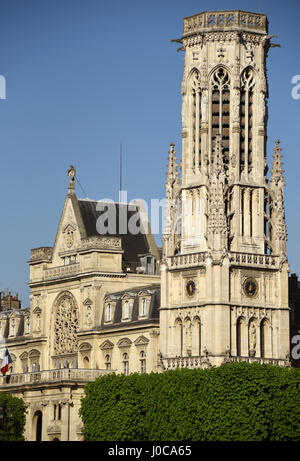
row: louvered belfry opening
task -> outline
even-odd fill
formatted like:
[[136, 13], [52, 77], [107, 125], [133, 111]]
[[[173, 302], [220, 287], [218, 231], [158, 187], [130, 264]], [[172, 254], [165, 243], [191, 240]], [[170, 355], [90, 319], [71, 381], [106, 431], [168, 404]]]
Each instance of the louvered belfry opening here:
[[212, 75], [211, 83], [212, 99], [211, 97], [212, 105], [212, 128], [211, 132], [212, 138], [212, 146], [213, 144], [213, 140], [217, 134], [221, 134], [222, 138], [222, 146], [224, 159], [224, 163], [228, 165], [229, 159], [230, 131], [230, 79], [227, 70], [220, 66]]
[[243, 73], [241, 79], [241, 92], [240, 115], [240, 124], [241, 128], [240, 135], [240, 167], [242, 172], [250, 173], [253, 167], [253, 106], [254, 94], [255, 80], [253, 71], [248, 67]]

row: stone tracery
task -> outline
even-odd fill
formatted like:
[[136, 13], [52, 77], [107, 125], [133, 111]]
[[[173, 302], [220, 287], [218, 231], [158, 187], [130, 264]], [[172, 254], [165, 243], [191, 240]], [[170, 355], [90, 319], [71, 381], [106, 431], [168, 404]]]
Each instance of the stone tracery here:
[[67, 292], [60, 295], [56, 303], [56, 309], [54, 325], [54, 354], [57, 355], [72, 353], [76, 353], [78, 348], [77, 341], [78, 319], [78, 310], [76, 302], [72, 295]]

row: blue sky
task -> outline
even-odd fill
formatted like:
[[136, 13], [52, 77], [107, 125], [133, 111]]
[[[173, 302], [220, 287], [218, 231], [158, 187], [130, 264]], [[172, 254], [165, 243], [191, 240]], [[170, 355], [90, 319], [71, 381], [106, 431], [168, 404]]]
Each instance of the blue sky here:
[[[70, 164], [75, 165], [79, 181], [88, 196], [94, 199], [108, 198], [117, 199], [119, 186], [119, 150], [121, 141], [123, 149], [123, 186], [128, 192], [128, 199], [141, 198], [149, 202], [151, 198], [163, 198], [168, 149], [171, 141], [175, 143], [178, 157], [181, 153], [181, 97], [180, 93], [184, 54], [175, 52], [179, 45], [170, 41], [182, 35], [184, 17], [206, 10], [235, 9], [262, 12], [268, 15], [270, 33], [279, 35], [274, 41], [282, 47], [271, 49], [267, 63], [269, 84], [268, 158], [270, 162], [276, 138], [280, 138], [283, 150], [286, 179], [286, 211], [289, 238], [288, 248], [291, 271], [300, 274], [299, 203], [299, 138], [300, 100], [292, 99], [292, 76], [300, 74], [299, 45], [299, 2], [287, 1], [283, 4], [269, 0], [245, 1], [136, 0], [0, 0], [0, 74], [6, 78], [6, 100], [0, 100], [0, 186], [1, 208], [0, 247], [0, 288], [18, 292], [24, 307], [29, 305], [28, 290], [30, 248], [53, 245], [67, 190], [68, 179], [66, 173]], [[78, 197], [86, 196], [77, 186]]]

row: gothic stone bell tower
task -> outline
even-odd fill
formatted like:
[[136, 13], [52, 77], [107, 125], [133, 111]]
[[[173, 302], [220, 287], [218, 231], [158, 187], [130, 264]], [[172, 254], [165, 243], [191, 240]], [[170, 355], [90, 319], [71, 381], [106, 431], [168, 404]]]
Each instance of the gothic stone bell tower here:
[[290, 350], [289, 339], [288, 268], [286, 253], [287, 238], [284, 208], [284, 182], [280, 142], [276, 141], [270, 178], [267, 177], [266, 140], [268, 86], [266, 72], [266, 60], [269, 49], [278, 45], [270, 43], [273, 36], [268, 35], [268, 23], [266, 15], [239, 11], [202, 12], [184, 19], [184, 31], [180, 43], [185, 54], [185, 60], [182, 84], [182, 155], [179, 176], [174, 144], [170, 145], [166, 186], [167, 208], [163, 242], [163, 255], [161, 275], [160, 344], [162, 362], [165, 368], [214, 366], [227, 361], [244, 360], [288, 364]]

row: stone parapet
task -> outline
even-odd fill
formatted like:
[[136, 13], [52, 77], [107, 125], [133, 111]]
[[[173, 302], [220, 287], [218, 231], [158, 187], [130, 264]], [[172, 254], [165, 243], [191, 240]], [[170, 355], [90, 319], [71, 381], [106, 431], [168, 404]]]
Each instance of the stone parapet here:
[[261, 33], [268, 33], [268, 24], [266, 15], [236, 10], [228, 10], [226, 11], [208, 11], [188, 17], [184, 18], [184, 29], [182, 38], [197, 34], [202, 32], [206, 32], [234, 30], [239, 30]]

